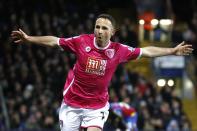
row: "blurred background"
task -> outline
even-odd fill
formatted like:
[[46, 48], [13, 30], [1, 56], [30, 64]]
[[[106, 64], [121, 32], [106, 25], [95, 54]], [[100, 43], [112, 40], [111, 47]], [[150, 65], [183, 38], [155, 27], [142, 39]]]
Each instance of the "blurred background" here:
[[[133, 47], [155, 46], [168, 47], [175, 47], [179, 42], [185, 41], [193, 45], [194, 51], [192, 55], [187, 57], [179, 56], [168, 56], [151, 59], [144, 58], [119, 66], [112, 80], [109, 88], [110, 98], [110, 102], [124, 102], [135, 108], [138, 114], [138, 120], [137, 125], [140, 131], [186, 131], [197, 130], [197, 101], [196, 97], [197, 91], [197, 50], [197, 0], [98, 0], [88, 0], [84, 1], [80, 0], [0, 0], [0, 131], [54, 131], [59, 130], [58, 110], [62, 100], [62, 92], [67, 73], [75, 61], [75, 56], [67, 52], [62, 52], [58, 49], [42, 47], [30, 44], [18, 45], [14, 44], [10, 38], [11, 31], [21, 28], [29, 35], [54, 35], [60, 37], [70, 37], [85, 33], [93, 33], [95, 18], [102, 13], [108, 13], [115, 17], [118, 24], [117, 31], [112, 41], [120, 42]], [[117, 116], [111, 112], [103, 131], [125, 130], [126, 129], [121, 117]]]

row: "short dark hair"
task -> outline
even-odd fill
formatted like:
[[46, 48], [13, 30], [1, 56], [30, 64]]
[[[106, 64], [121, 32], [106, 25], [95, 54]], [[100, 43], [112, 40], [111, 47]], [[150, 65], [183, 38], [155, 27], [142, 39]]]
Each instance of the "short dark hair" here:
[[97, 18], [96, 20], [100, 18], [108, 19], [112, 24], [113, 27], [116, 28], [116, 21], [115, 20], [111, 15], [107, 14], [100, 14]]

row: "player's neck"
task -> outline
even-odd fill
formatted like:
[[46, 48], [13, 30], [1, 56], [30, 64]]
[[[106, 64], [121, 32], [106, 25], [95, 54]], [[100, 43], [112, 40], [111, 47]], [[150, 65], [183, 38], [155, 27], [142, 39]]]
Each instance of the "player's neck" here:
[[108, 42], [103, 43], [99, 42], [96, 42], [97, 46], [101, 48], [105, 48], [108, 44]]

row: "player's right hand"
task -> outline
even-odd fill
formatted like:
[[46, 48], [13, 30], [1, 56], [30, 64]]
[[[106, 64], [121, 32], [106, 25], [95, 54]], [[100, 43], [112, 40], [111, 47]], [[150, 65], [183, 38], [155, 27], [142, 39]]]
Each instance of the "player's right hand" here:
[[16, 43], [22, 43], [28, 41], [28, 37], [30, 37], [24, 32], [20, 29], [19, 30], [13, 31], [12, 30], [11, 37], [14, 41]]

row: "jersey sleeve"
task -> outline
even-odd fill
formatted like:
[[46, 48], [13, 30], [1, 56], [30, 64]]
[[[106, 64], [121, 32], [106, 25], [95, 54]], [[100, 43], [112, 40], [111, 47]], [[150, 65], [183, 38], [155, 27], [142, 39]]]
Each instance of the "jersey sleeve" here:
[[79, 45], [80, 37], [81, 36], [75, 36], [77, 37], [63, 38], [59, 38], [58, 40], [58, 44], [61, 48], [62, 49], [68, 51], [75, 52], [73, 53], [77, 52], [77, 46]]
[[134, 48], [126, 45], [122, 45], [121, 43], [120, 48], [120, 58], [119, 62], [121, 63], [126, 62], [130, 60], [140, 59], [138, 58], [140, 58], [142, 53], [142, 49], [140, 48]]

